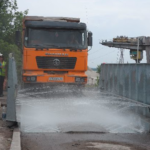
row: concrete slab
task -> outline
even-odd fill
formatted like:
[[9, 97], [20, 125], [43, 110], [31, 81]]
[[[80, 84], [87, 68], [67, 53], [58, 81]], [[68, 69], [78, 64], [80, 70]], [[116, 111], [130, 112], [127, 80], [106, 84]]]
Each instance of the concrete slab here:
[[56, 150], [88, 150], [116, 150], [150, 150], [150, 134], [119, 134], [109, 133], [103, 134], [97, 133], [70, 133], [72, 134], [64, 133], [22, 133], [22, 150], [51, 150], [49, 149]]
[[21, 146], [20, 133], [19, 129], [15, 129], [13, 132], [13, 136], [11, 145], [10, 150], [21, 150]]

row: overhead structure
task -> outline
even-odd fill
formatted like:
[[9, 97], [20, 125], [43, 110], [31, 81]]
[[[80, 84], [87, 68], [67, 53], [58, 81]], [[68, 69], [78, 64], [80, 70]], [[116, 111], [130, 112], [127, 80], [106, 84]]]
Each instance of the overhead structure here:
[[122, 48], [120, 48], [120, 53], [119, 64], [124, 64], [124, 53], [123, 55], [124, 49]]
[[150, 37], [141, 36], [139, 37], [135, 37], [131, 38], [123, 36], [118, 36], [115, 38], [113, 38], [113, 41], [107, 41], [107, 40], [100, 42], [100, 44], [110, 47], [120, 48], [125, 49], [129, 49], [130, 51], [130, 58], [134, 60], [138, 63], [143, 59], [143, 53], [144, 49], [146, 51], [147, 63], [150, 63]]

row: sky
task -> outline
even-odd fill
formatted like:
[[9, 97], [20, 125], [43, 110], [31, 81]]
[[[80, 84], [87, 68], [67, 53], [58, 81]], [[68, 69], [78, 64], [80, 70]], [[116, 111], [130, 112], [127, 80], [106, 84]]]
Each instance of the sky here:
[[[150, 36], [150, 32], [149, 28], [150, 24], [150, 13], [149, 8], [150, 4], [150, 0], [53, 0], [55, 1], [49, 0], [17, 0], [18, 8], [21, 11], [25, 11], [23, 10], [29, 9], [28, 15], [33, 16], [45, 16], [45, 17], [49, 16], [70, 17], [75, 17], [80, 18], [81, 22], [86, 22], [88, 30], [93, 31], [93, 46], [88, 56], [88, 67], [95, 67], [102, 63], [117, 63], [119, 59], [120, 53], [119, 49], [115, 48], [111, 48], [101, 45], [100, 42], [102, 40], [112, 40], [114, 37], [123, 35], [129, 37], [146, 36]], [[135, 63], [134, 60], [130, 59], [129, 50], [124, 50], [124, 63]], [[144, 51], [144, 57], [141, 63], [146, 63], [146, 56]]]

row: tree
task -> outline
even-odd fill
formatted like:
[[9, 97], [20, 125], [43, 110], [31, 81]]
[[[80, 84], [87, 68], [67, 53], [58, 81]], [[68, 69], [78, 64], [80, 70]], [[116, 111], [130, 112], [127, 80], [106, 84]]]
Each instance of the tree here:
[[25, 12], [17, 11], [17, 9], [18, 9], [16, 0], [1, 0], [0, 3], [0, 39], [2, 39], [6, 42], [10, 43], [11, 44], [15, 44], [15, 40], [14, 40], [15, 35], [15, 31], [19, 29], [20, 31], [22, 28], [22, 20], [25, 15], [27, 15], [28, 11], [28, 10], [23, 11]]
[[101, 71], [101, 65], [98, 65], [97, 68], [97, 73], [100, 73]]
[[23, 11], [25, 12], [19, 11], [18, 10], [17, 4], [16, 0], [0, 0], [0, 52], [4, 54], [5, 58], [5, 59], [8, 63], [8, 54], [10, 53], [14, 53], [17, 65], [18, 74], [20, 71], [21, 73], [21, 67], [22, 61], [21, 57], [22, 59], [21, 53], [18, 47], [16, 46], [15, 41], [15, 31], [18, 30], [22, 31], [22, 21], [24, 16], [28, 14], [28, 10]]

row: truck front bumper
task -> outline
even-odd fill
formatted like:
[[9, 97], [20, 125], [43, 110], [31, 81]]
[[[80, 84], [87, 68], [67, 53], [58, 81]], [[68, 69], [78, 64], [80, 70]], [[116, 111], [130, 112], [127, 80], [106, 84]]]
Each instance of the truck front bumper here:
[[61, 83], [65, 84], [65, 83], [69, 84], [67, 83], [78, 84], [86, 84], [87, 82], [87, 76], [84, 74], [73, 74], [75, 75], [61, 74], [58, 75], [54, 74], [54, 75], [52, 74], [48, 75], [50, 74], [39, 75], [33, 74], [29, 74], [25, 73], [24, 75], [23, 73], [23, 82], [26, 83]]

